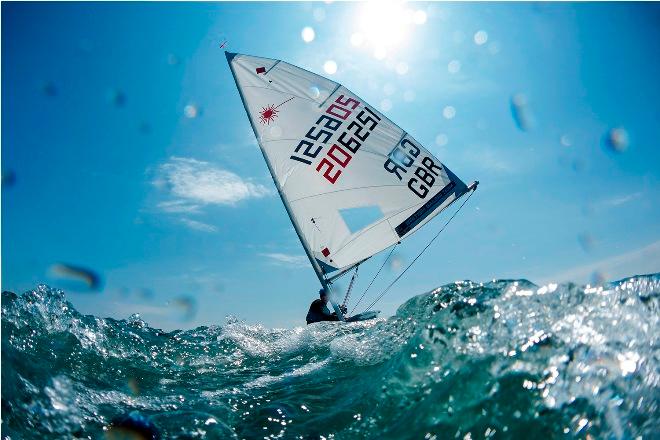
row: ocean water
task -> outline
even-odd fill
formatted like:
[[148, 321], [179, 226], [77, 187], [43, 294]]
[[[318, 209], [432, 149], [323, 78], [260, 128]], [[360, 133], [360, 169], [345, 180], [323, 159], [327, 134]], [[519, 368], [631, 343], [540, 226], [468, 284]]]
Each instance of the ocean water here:
[[137, 431], [150, 432], [145, 438], [189, 439], [260, 438], [410, 439], [543, 438], [656, 438], [660, 435], [659, 400], [660, 356], [658, 337], [660, 274], [635, 277], [597, 287], [558, 285], [537, 286], [525, 280], [503, 280], [486, 283], [457, 282], [415, 297], [401, 305], [394, 317], [353, 324], [325, 323], [291, 329], [271, 329], [234, 320], [220, 326], [169, 332], [151, 328], [136, 315], [124, 321], [79, 314], [66, 300], [65, 293], [43, 285], [22, 295], [2, 294], [2, 439], [86, 438], [141, 438]]

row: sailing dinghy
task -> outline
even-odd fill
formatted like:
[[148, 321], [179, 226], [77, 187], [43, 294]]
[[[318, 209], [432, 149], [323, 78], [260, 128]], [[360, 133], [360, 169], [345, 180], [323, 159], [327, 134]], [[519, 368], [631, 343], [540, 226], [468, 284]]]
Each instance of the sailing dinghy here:
[[[358, 96], [339, 83], [279, 60], [225, 52], [230, 68], [256, 138], [281, 199], [312, 266], [323, 288], [330, 292], [333, 281], [376, 254], [408, 237], [465, 194], [476, 189], [478, 181], [468, 186], [411, 136]], [[341, 321], [352, 321], [374, 318], [378, 313], [373, 311], [346, 318], [335, 300], [330, 301]]]

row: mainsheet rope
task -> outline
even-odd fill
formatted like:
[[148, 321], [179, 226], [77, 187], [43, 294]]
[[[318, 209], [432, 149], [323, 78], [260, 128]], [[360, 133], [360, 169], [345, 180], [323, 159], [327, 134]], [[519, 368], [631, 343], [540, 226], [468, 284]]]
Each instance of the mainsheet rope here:
[[408, 270], [417, 260], [430, 246], [438, 237], [463, 207], [475, 192], [474, 189], [449, 219], [433, 238], [429, 242], [420, 252], [406, 268], [396, 277], [362, 313], [364, 313], [370, 310], [390, 289]]

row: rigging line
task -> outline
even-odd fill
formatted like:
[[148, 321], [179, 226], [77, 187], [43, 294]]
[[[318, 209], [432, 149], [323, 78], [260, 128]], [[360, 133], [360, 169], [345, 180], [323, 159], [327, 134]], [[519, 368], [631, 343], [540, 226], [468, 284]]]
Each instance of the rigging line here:
[[355, 266], [355, 271], [352, 277], [343, 302], [341, 305], [345, 307], [349, 300], [351, 291], [352, 291], [353, 285], [358, 273], [359, 265], [359, 264]]
[[438, 232], [420, 252], [415, 258], [387, 287], [365, 310], [365, 312], [370, 310], [389, 290], [406, 272], [417, 260], [428, 248], [443, 231], [463, 207], [474, 193], [474, 190], [470, 194], [445, 224]]
[[351, 311], [350, 316], [354, 312], [357, 307], [365, 296], [368, 291], [375, 281], [385, 265], [391, 256], [394, 250], [399, 243], [398, 241], [391, 249], [389, 253], [381, 266], [370, 283], [357, 302]]

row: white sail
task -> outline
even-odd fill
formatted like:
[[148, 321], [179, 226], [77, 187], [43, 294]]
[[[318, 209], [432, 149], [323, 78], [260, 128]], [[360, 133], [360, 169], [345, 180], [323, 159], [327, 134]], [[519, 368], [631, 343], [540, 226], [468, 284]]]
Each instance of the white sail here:
[[279, 191], [310, 259], [326, 274], [351, 267], [410, 235], [468, 190], [466, 185], [412, 137], [355, 94], [338, 83], [282, 61], [227, 52], [227, 58], [250, 120]]

